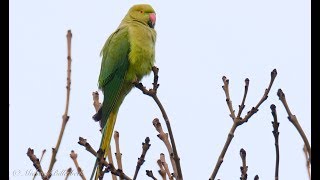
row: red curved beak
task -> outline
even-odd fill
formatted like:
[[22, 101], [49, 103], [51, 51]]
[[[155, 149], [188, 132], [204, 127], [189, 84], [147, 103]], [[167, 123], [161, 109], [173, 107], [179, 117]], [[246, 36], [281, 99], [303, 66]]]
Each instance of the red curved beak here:
[[149, 26], [152, 28], [154, 28], [156, 21], [156, 14], [154, 13], [150, 13], [149, 16], [150, 22]]

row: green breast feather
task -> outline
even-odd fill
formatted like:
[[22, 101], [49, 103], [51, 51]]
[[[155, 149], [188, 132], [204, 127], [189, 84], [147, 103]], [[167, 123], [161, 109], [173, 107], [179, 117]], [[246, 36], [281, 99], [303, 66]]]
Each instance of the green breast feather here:
[[111, 35], [105, 44], [101, 52], [102, 58], [102, 62], [99, 79], [99, 88], [103, 91], [104, 97], [103, 105], [102, 109], [104, 109], [102, 116], [101, 127], [104, 127], [107, 118], [113, 109], [118, 109], [122, 102], [126, 94], [128, 94], [133, 87], [132, 82], [136, 80], [140, 81], [143, 76], [150, 73], [155, 61], [155, 41], [156, 35], [154, 31], [138, 23], [131, 23], [130, 25], [122, 26]]
[[127, 76], [127, 80], [132, 82], [132, 81], [136, 80], [140, 81], [143, 76], [149, 74], [151, 71], [152, 66], [154, 65], [155, 59], [155, 44], [156, 34], [154, 30], [147, 27], [138, 23], [131, 23], [129, 27], [129, 32], [130, 46], [131, 50], [129, 54], [129, 58], [130, 64]]

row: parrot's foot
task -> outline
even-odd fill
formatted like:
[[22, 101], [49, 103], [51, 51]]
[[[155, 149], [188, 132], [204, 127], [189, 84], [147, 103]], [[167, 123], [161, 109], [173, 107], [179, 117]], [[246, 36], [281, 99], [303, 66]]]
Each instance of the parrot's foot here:
[[135, 76], [132, 81], [132, 84], [140, 83], [138, 82], [140, 81], [137, 76]]
[[101, 106], [98, 111], [97, 113], [92, 116], [93, 120], [96, 121], [96, 122], [101, 120], [102, 118], [102, 108], [101, 107], [103, 106]]

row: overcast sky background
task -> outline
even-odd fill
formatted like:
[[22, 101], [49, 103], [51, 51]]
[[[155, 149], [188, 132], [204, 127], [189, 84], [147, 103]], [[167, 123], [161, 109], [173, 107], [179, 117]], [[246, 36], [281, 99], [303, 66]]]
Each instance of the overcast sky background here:
[[[311, 6], [309, 0], [273, 0], [211, 1], [207, 0], [189, 1], [158, 1], [154, 0], [108, 1], [70, 1], [10, 0], [9, 14], [9, 71], [9, 131], [9, 177], [13, 180], [33, 178], [29, 172], [36, 172], [26, 153], [30, 146], [39, 158], [43, 149], [47, 149], [42, 164], [43, 170], [47, 171], [51, 155], [51, 148], [55, 146], [59, 133], [65, 106], [67, 57], [66, 38], [67, 30], [72, 29], [72, 59], [71, 92], [69, 112], [70, 118], [58, 153], [54, 171], [61, 172], [50, 179], [64, 179], [63, 171], [70, 167], [76, 171], [73, 161], [69, 156], [71, 149], [78, 153], [78, 161], [88, 179], [96, 159], [77, 143], [79, 135], [86, 138], [93, 147], [97, 148], [100, 142], [99, 124], [90, 119], [95, 112], [92, 99], [92, 92], [97, 90], [97, 83], [101, 60], [99, 53], [107, 38], [117, 27], [129, 8], [136, 3], [148, 3], [153, 6], [157, 14], [156, 30], [158, 34], [156, 45], [156, 64], [159, 68], [159, 86], [158, 95], [166, 110], [170, 120], [185, 180], [209, 179], [225, 142], [232, 123], [226, 103], [221, 79], [224, 75], [230, 79], [230, 93], [236, 113], [243, 96], [245, 78], [249, 78], [250, 82], [244, 115], [259, 101], [269, 83], [271, 71], [276, 67], [278, 75], [270, 92], [269, 97], [260, 107], [258, 112], [249, 121], [238, 128], [216, 177], [226, 180], [239, 179], [241, 162], [239, 151], [242, 147], [247, 151], [248, 179], [252, 179], [257, 173], [261, 179], [274, 179], [275, 159], [275, 151], [270, 104], [276, 104], [280, 126], [280, 170], [279, 175], [280, 179], [308, 179], [305, 158], [302, 150], [303, 142], [298, 132], [288, 120], [286, 112], [276, 93], [280, 87], [284, 92], [291, 110], [297, 117], [310, 142], [311, 139]], [[151, 139], [151, 145], [137, 179], [151, 179], [145, 175], [145, 169], [152, 170], [156, 177], [160, 178], [156, 162], [161, 152], [165, 153], [169, 164], [169, 155], [151, 122], [157, 116], [166, 132], [164, 120], [158, 108], [151, 98], [142, 94], [138, 89], [133, 89], [121, 106], [115, 128], [119, 132], [124, 172], [132, 178], [142, 149], [141, 144], [147, 136]], [[143, 78], [144, 85], [151, 87], [153, 76]], [[78, 175], [73, 174], [69, 179], [80, 179]], [[105, 179], [110, 179], [111, 175], [107, 174]], [[114, 152], [114, 140], [111, 144]]]

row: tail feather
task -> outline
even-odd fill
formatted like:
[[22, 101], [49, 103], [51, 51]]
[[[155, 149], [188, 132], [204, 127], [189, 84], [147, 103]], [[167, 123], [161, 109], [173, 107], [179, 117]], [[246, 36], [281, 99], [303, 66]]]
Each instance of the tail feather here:
[[[100, 149], [101, 149], [103, 153], [103, 157], [105, 158], [107, 156], [109, 148], [112, 135], [117, 116], [117, 112], [111, 112], [105, 126], [102, 131], [102, 136], [100, 145]], [[101, 169], [100, 168], [98, 165], [98, 157], [95, 164], [93, 171], [91, 175], [90, 180], [92, 180], [93, 176], [94, 173], [95, 175], [95, 180], [97, 180], [100, 174]]]

